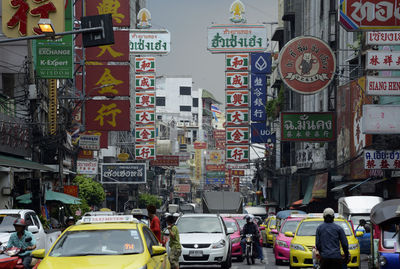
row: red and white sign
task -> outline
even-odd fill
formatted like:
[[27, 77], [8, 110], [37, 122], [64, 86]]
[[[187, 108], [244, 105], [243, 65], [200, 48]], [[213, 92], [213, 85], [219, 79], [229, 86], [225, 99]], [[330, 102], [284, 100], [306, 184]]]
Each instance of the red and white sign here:
[[226, 106], [229, 107], [248, 107], [249, 105], [249, 91], [247, 90], [227, 90], [226, 93]]
[[285, 84], [293, 90], [301, 94], [314, 94], [326, 88], [331, 82], [334, 77], [336, 66], [335, 55], [329, 46], [323, 40], [313, 37], [303, 37], [305, 36], [295, 38], [288, 42], [281, 51], [279, 55], [278, 66], [279, 72]]
[[383, 1], [371, 0], [341, 0], [339, 9], [339, 20], [342, 25], [347, 31], [366, 30], [381, 30], [400, 29], [399, 0], [387, 0]]
[[400, 45], [400, 32], [396, 31], [377, 31], [375, 32], [367, 32], [366, 44], [369, 45]]
[[135, 147], [135, 159], [140, 160], [154, 160], [156, 155], [155, 154], [155, 145], [153, 144], [136, 144]]
[[146, 92], [135, 92], [136, 106], [138, 108], [154, 108], [155, 106], [155, 92], [150, 92], [144, 91]]
[[229, 89], [247, 89], [248, 87], [248, 73], [246, 72], [226, 72], [226, 88]]
[[366, 94], [369, 95], [400, 95], [400, 77], [383, 77], [367, 76], [366, 79]]
[[138, 73], [150, 72], [154, 73], [155, 71], [155, 57], [135, 57], [135, 72]]
[[136, 115], [136, 124], [141, 124], [148, 125], [155, 124], [155, 110], [153, 109], [148, 110], [144, 109], [136, 109], [135, 113]]
[[205, 142], [201, 142], [198, 141], [194, 142], [194, 149], [206, 149], [207, 147], [207, 143]]
[[396, 170], [400, 169], [400, 150], [390, 151], [368, 150], [364, 150], [364, 168], [367, 169], [387, 169]]
[[249, 55], [247, 54], [226, 54], [226, 70], [229, 71], [247, 71], [249, 66]]
[[363, 111], [362, 132], [368, 134], [400, 134], [400, 106], [394, 105], [363, 105]]
[[155, 160], [153, 160], [150, 162], [150, 166], [179, 166], [180, 157], [175, 155], [157, 155]]
[[245, 125], [249, 123], [249, 110], [247, 109], [226, 109], [226, 123], [229, 125]]
[[367, 51], [366, 60], [366, 69], [369, 70], [396, 70], [400, 69], [400, 51]]
[[227, 136], [227, 144], [248, 144], [249, 142], [249, 127], [228, 127], [226, 128]]
[[174, 187], [174, 192], [177, 193], [190, 193], [191, 188], [190, 184], [175, 184]]
[[77, 162], [77, 174], [78, 174], [97, 175], [98, 171], [98, 164], [97, 160], [86, 160], [78, 159]]
[[155, 75], [136, 75], [135, 78], [135, 89], [138, 90], [155, 90]]
[[249, 147], [247, 144], [246, 146], [242, 145], [227, 145], [226, 148], [227, 151], [226, 156], [226, 161], [229, 162], [249, 162], [249, 154], [250, 152]]
[[142, 126], [136, 126], [135, 131], [135, 141], [138, 142], [154, 142], [155, 140], [155, 128], [156, 127], [153, 125], [148, 126], [140, 127]]

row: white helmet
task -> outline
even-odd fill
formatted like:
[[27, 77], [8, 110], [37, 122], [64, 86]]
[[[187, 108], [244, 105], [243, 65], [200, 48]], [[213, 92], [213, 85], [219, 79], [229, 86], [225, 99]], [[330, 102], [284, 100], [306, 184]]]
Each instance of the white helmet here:
[[247, 220], [250, 219], [248, 220], [253, 221], [254, 217], [252, 214], [248, 214], [243, 218]]

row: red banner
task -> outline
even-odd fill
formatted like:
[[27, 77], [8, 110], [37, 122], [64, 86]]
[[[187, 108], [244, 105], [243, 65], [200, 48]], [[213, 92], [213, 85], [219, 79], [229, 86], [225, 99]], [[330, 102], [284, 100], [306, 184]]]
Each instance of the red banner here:
[[244, 170], [231, 170], [231, 175], [234, 176], [244, 176]]
[[194, 149], [206, 149], [207, 147], [207, 143], [205, 142], [196, 142], [198, 141], [194, 142]]
[[130, 104], [129, 100], [90, 100], [86, 102], [86, 129], [89, 130], [114, 131], [130, 131]]
[[64, 193], [75, 197], [78, 197], [78, 186], [72, 185], [65, 185], [64, 188]]
[[113, 27], [130, 27], [130, 7], [129, 2], [131, 1], [123, 0], [106, 1], [102, 0], [92, 0], [88, 1], [85, 1], [86, 5], [86, 16], [101, 15], [111, 13], [113, 20]]
[[112, 45], [107, 45], [95, 47], [88, 48], [85, 50], [86, 54], [86, 61], [100, 61], [105, 62], [109, 61], [122, 62], [129, 62], [129, 31], [114, 31], [114, 37], [115, 43]]
[[92, 96], [130, 96], [129, 90], [130, 86], [129, 81], [129, 65], [103, 65], [97, 66], [91, 65], [86, 67], [86, 78], [85, 82], [87, 95]]
[[85, 150], [81, 149], [78, 154], [78, 159], [93, 159], [93, 151], [91, 150]]
[[150, 162], [150, 166], [179, 166], [179, 156], [173, 156], [161, 155], [157, 155], [155, 160], [151, 160]]

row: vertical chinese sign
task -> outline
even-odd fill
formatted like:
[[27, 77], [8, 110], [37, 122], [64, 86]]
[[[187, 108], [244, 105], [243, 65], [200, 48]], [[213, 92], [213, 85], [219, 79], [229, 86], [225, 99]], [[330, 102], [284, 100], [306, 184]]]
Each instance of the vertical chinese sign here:
[[207, 143], [203, 142], [200, 142], [196, 141], [195, 143], [194, 141], [195, 159], [195, 178], [198, 182], [199, 181], [202, 179], [203, 170], [202, 172], [202, 151], [206, 149], [207, 147]]

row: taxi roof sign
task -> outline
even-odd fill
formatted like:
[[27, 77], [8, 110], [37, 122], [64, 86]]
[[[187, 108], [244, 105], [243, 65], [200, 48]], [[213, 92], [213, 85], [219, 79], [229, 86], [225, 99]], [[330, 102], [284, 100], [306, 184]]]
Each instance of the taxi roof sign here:
[[308, 217], [308, 214], [301, 214], [295, 213], [297, 214], [292, 214], [288, 217], [293, 218], [303, 218]]
[[117, 215], [115, 216], [84, 216], [81, 221], [82, 224], [105, 223], [113, 223], [130, 222], [139, 223], [139, 221], [131, 215]]

